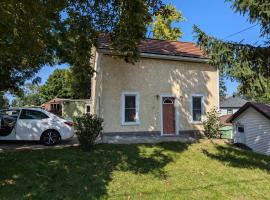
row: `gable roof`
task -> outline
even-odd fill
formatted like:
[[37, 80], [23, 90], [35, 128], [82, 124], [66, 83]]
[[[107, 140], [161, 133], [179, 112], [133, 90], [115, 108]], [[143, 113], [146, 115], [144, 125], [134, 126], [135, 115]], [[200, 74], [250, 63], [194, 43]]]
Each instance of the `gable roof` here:
[[228, 121], [232, 116], [233, 115], [224, 115], [220, 117], [220, 123], [225, 126], [232, 126], [232, 123]]
[[230, 96], [232, 97], [229, 97], [226, 99], [220, 102], [220, 108], [239, 108], [243, 106], [243, 105], [247, 103], [247, 101], [239, 97], [235, 96]]
[[254, 108], [254, 109], [260, 113], [268, 119], [270, 120], [270, 105], [260, 103], [248, 102], [235, 113], [226, 121], [232, 122], [235, 119], [246, 110], [250, 107]]
[[[177, 56], [193, 58], [208, 59], [208, 58], [205, 52], [198, 46], [194, 43], [190, 42], [185, 42], [175, 41], [165, 40], [153, 39], [147, 38], [149, 39], [142, 40], [138, 45], [138, 49], [140, 53], [151, 54], [162, 55], [173, 56]], [[110, 38], [107, 36], [102, 35], [104, 36], [99, 37], [98, 42], [98, 49], [110, 50], [114, 50], [113, 49], [110, 42]]]

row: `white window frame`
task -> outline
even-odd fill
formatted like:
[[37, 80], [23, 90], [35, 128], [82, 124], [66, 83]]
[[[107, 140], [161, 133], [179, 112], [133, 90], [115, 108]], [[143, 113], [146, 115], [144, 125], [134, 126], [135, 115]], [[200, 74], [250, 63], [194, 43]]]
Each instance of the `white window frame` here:
[[[92, 108], [91, 110], [91, 105], [89, 104], [85, 104], [85, 114], [86, 114], [91, 114]], [[90, 106], [90, 112], [88, 113], [87, 112], [87, 106]]]
[[[140, 102], [140, 96], [138, 92], [123, 92], [122, 95], [122, 115], [121, 113], [122, 117], [121, 115], [122, 121], [121, 119], [122, 125], [139, 125], [140, 123], [139, 110], [140, 104], [139, 106]], [[134, 122], [126, 122], [125, 119], [125, 97], [127, 96], [135, 96], [136, 112], [136, 118], [135, 116], [136, 121]]]
[[[203, 94], [191, 94], [190, 99], [190, 106], [191, 120], [192, 124], [201, 124], [203, 123], [204, 115], [204, 100], [205, 98]], [[193, 97], [201, 97], [201, 121], [194, 121], [193, 118]]]

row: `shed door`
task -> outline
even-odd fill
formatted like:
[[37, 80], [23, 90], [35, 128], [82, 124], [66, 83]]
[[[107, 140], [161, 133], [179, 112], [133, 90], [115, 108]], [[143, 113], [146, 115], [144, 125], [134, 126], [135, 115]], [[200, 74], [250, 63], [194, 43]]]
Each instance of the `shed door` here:
[[236, 143], [240, 143], [245, 144], [245, 130], [243, 125], [237, 125], [236, 128], [236, 132], [235, 141]]
[[163, 97], [162, 101], [163, 103], [162, 107], [163, 117], [163, 134], [168, 134], [166, 135], [175, 134], [175, 109], [174, 105], [175, 99], [172, 97]]

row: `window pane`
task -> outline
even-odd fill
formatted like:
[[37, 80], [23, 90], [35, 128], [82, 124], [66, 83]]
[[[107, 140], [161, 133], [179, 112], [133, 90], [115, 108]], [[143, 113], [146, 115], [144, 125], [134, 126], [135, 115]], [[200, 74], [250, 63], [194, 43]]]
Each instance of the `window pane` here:
[[23, 109], [20, 116], [20, 119], [44, 119], [49, 117], [45, 114], [39, 111], [31, 110], [27, 110]]
[[136, 109], [125, 109], [125, 122], [136, 122]]
[[202, 121], [202, 97], [192, 97], [192, 109], [193, 107], [192, 113], [193, 121]]
[[90, 113], [90, 107], [91, 106], [87, 105], [86, 110], [87, 113]]
[[136, 96], [125, 96], [125, 108], [136, 108]]
[[201, 110], [201, 101], [202, 97], [193, 97], [193, 109], [196, 109]]
[[193, 110], [193, 121], [201, 121], [201, 111], [199, 110]]

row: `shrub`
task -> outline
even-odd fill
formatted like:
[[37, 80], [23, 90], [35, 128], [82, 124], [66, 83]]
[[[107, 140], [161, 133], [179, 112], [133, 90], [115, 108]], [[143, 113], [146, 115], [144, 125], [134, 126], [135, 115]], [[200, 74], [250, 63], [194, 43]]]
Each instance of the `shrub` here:
[[221, 125], [218, 112], [216, 108], [214, 108], [207, 112], [207, 114], [206, 119], [204, 123], [204, 134], [209, 138], [217, 138], [219, 135], [219, 131], [221, 127]]
[[74, 122], [75, 120], [75, 125], [76, 133], [78, 137], [80, 144], [82, 150], [90, 150], [92, 149], [97, 138], [100, 134], [102, 130], [102, 127], [103, 119], [98, 117], [95, 115], [82, 115], [84, 116], [76, 117], [75, 116]]

